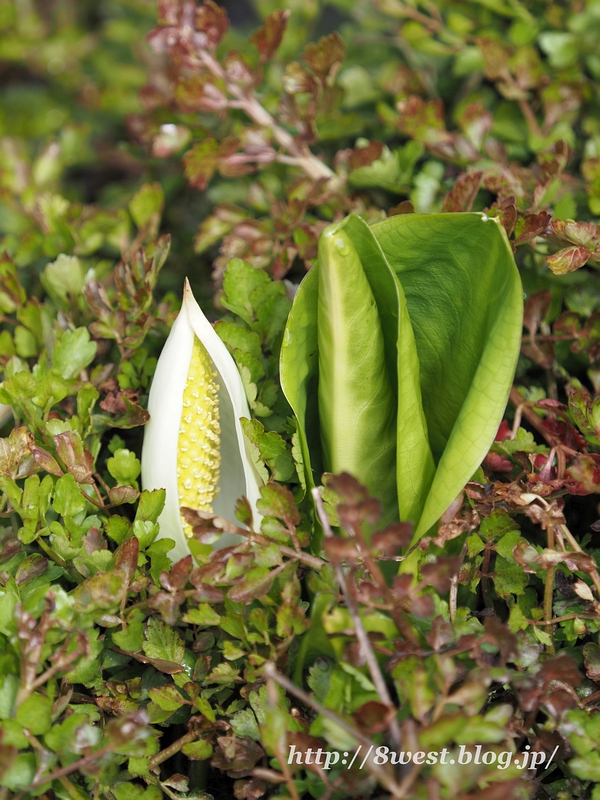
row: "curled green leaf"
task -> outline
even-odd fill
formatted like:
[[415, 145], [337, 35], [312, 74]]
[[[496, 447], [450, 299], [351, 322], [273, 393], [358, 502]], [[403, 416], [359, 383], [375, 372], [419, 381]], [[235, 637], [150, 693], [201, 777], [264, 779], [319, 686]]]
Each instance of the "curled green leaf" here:
[[286, 327], [281, 356], [281, 384], [296, 416], [308, 484], [314, 486], [323, 471], [348, 470], [382, 500], [386, 522], [395, 516], [414, 523], [416, 540], [434, 526], [481, 463], [492, 442], [505, 409], [519, 351], [523, 309], [521, 283], [505, 233], [497, 222], [481, 214], [397, 215], [371, 227], [355, 216], [329, 227], [321, 236], [318, 263], [300, 286]]

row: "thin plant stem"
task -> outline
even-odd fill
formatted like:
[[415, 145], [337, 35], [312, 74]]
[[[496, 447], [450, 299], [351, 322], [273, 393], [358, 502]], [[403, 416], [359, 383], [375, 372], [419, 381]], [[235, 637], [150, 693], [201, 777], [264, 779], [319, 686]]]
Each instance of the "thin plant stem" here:
[[535, 626], [555, 625], [561, 622], [576, 619], [593, 619], [597, 620], [599, 615], [597, 614], [575, 613], [569, 614], [543, 621], [527, 620], [528, 623]]
[[[263, 666], [263, 674], [266, 679], [271, 679], [280, 685], [290, 694], [294, 696], [304, 704], [329, 719], [341, 728], [370, 752], [374, 749], [375, 743], [350, 724], [342, 717], [322, 705], [280, 673], [270, 661]], [[406, 795], [389, 773], [367, 759], [366, 765], [377, 777], [394, 798], [405, 798]]]
[[[552, 618], [553, 614], [553, 596], [556, 566], [552, 564], [546, 572], [544, 594], [544, 620], [547, 624]], [[555, 534], [554, 529], [551, 525], [548, 529], [548, 550], [554, 550], [555, 544]], [[551, 643], [548, 649], [553, 655], [555, 651], [553, 639], [553, 629], [551, 625], [548, 632], [551, 638]]]
[[198, 736], [196, 732], [190, 731], [161, 751], [153, 756], [149, 760], [149, 768], [152, 769], [164, 762], [180, 751], [184, 745], [192, 742], [198, 740]]
[[[375, 687], [383, 703], [388, 706], [393, 707], [393, 703], [376, 657], [358, 611], [350, 594], [342, 567], [338, 564], [335, 568], [336, 576], [342, 590], [353, 624], [359, 642], [364, 655]], [[318, 515], [326, 537], [330, 539], [334, 537], [319, 491], [316, 487], [312, 492]], [[389, 724], [391, 738], [397, 750], [401, 749], [401, 741], [400, 730], [395, 716]]]
[[235, 99], [235, 105], [244, 111], [257, 125], [271, 131], [276, 141], [296, 162], [306, 173], [313, 180], [325, 179], [329, 180], [335, 177], [335, 173], [306, 148], [300, 145], [291, 134], [278, 124], [274, 118], [258, 101], [254, 96], [245, 94], [241, 88], [228, 80], [224, 71], [216, 59], [207, 51], [203, 49], [198, 52], [201, 60], [213, 76], [224, 82], [229, 92]]
[[[457, 606], [458, 582], [459, 573], [459, 569], [457, 569], [451, 580], [449, 596], [449, 610], [450, 620], [453, 624], [456, 620]], [[459, 557], [460, 561], [459, 568], [462, 563], [467, 552], [467, 545], [464, 544]]]
[[[579, 544], [565, 524], [562, 524], [558, 526], [561, 532], [569, 542], [574, 550], [577, 552], [584, 552]], [[593, 582], [599, 596], [600, 596], [600, 575], [597, 570], [591, 570], [589, 574]]]

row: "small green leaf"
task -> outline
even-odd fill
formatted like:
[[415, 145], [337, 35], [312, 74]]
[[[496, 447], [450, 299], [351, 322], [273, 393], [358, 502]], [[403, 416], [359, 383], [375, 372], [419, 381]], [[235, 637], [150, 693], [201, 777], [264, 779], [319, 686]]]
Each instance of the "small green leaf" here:
[[112, 458], [107, 459], [106, 465], [109, 472], [119, 485], [133, 486], [137, 488], [137, 479], [141, 471], [141, 464], [135, 453], [125, 449], [118, 449]]
[[192, 760], [205, 760], [211, 757], [213, 752], [213, 747], [208, 741], [202, 740], [184, 744], [182, 748], [183, 754]]
[[8, 789], [16, 792], [29, 790], [36, 774], [36, 761], [33, 753], [29, 752], [18, 754], [15, 759], [2, 774], [2, 786]]
[[20, 325], [15, 328], [14, 335], [14, 343], [17, 354], [22, 358], [29, 358], [38, 354], [38, 346], [34, 335], [26, 328]]
[[258, 334], [233, 323], [225, 321], [220, 321], [215, 325], [215, 329], [221, 339], [229, 348], [232, 352], [239, 350], [250, 355], [259, 360], [263, 357]]
[[201, 603], [197, 609], [193, 608], [189, 609], [183, 617], [183, 621], [187, 623], [204, 627], [220, 625], [221, 617], [211, 606], [206, 603]]
[[272, 431], [266, 432], [264, 426], [256, 419], [249, 420], [242, 417], [241, 422], [243, 431], [251, 445], [257, 468], [264, 480], [268, 480], [268, 474], [264, 468], [264, 463], [268, 466], [275, 481], [289, 481], [295, 471], [293, 460], [285, 441], [277, 432]]
[[169, 684], [163, 686], [149, 689], [149, 695], [152, 701], [158, 705], [162, 710], [174, 712], [183, 705], [184, 701], [176, 686]]
[[128, 652], [137, 652], [141, 650], [144, 642], [144, 628], [142, 622], [136, 620], [128, 622], [127, 626], [122, 630], [112, 632], [112, 640], [116, 646]]
[[85, 285], [84, 272], [78, 257], [61, 254], [57, 259], [46, 266], [41, 276], [41, 282], [45, 290], [58, 305], [63, 306], [71, 298], [76, 298], [80, 296]]
[[141, 493], [136, 514], [136, 521], [147, 521], [156, 522], [162, 512], [165, 503], [166, 493], [164, 489], [158, 489], [151, 491], [145, 490]]
[[67, 474], [59, 478], [55, 486], [54, 495], [52, 506], [56, 512], [64, 517], [75, 515], [85, 510], [86, 506], [86, 501], [81, 493], [80, 488], [72, 474]]
[[264, 271], [256, 269], [240, 259], [234, 257], [228, 264], [225, 272], [223, 286], [224, 290], [223, 305], [250, 325], [254, 319], [254, 310], [249, 300], [254, 291], [259, 288], [263, 289], [269, 284], [270, 280], [268, 276]]
[[139, 229], [149, 224], [155, 229], [157, 229], [164, 204], [164, 194], [160, 183], [152, 183], [150, 184], [144, 184], [137, 192], [129, 203], [129, 208], [132, 218]]
[[219, 144], [214, 138], [207, 138], [196, 144], [184, 154], [183, 161], [185, 168], [185, 175], [191, 185], [198, 189], [203, 190], [206, 188], [218, 166], [219, 160]]
[[18, 706], [16, 713], [16, 719], [23, 727], [27, 729], [34, 735], [42, 735], [50, 731], [52, 712], [52, 703], [50, 699], [38, 693], [33, 693]]
[[237, 737], [242, 737], [246, 736], [260, 742], [260, 734], [258, 724], [255, 715], [251, 708], [246, 708], [235, 713], [231, 718], [231, 724]]
[[161, 790], [155, 786], [149, 786], [145, 789], [141, 786], [128, 781], [127, 783], [120, 783], [113, 786], [112, 790], [118, 800], [160, 800], [163, 796]]
[[[0, 719], [6, 719], [13, 716], [13, 710], [19, 687], [19, 678], [13, 674], [8, 674], [0, 678]], [[14, 606], [17, 600], [16, 596], [13, 596], [15, 600]], [[10, 633], [5, 634], [10, 636]], [[13, 621], [13, 628], [15, 626]]]
[[523, 594], [529, 582], [529, 576], [524, 571], [522, 567], [516, 563], [508, 561], [500, 556], [496, 557], [494, 576], [494, 586], [499, 596], [507, 600], [512, 595], [519, 595]]
[[148, 620], [146, 631], [146, 640], [143, 644], [143, 648], [144, 652], [148, 657], [180, 664], [183, 658], [185, 647], [183, 642], [176, 631], [168, 627], [163, 621], [152, 618]]
[[65, 331], [54, 347], [52, 358], [53, 365], [60, 373], [64, 379], [68, 379], [78, 377], [82, 370], [92, 362], [97, 352], [97, 343], [90, 340], [90, 331], [86, 328], [78, 328], [72, 331]]
[[106, 521], [104, 528], [107, 536], [108, 536], [119, 545], [124, 541], [131, 528], [131, 523], [126, 519], [117, 515], [113, 515]]

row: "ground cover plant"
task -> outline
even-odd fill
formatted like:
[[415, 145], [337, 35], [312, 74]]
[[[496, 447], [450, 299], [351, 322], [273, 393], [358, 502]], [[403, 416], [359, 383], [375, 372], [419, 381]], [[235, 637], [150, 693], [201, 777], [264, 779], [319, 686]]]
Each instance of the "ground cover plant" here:
[[[2, 438], [0, 444], [0, 797], [121, 800], [172, 798], [579, 798], [600, 798], [600, 674], [598, 549], [600, 474], [600, 231], [600, 122], [597, 2], [379, 2], [203, 4], [188, 0], [17, 3], [0, 2], [0, 270]], [[311, 299], [298, 285], [318, 257], [319, 237], [331, 224], [370, 231], [441, 225], [456, 211], [505, 231], [525, 291], [524, 330], [509, 406], [481, 465], [465, 476], [435, 530], [419, 530], [418, 567], [401, 571], [415, 534], [410, 523], [391, 521], [383, 490], [373, 498], [354, 475], [314, 475], [306, 465], [323, 457], [307, 434], [285, 366], [293, 297]], [[262, 485], [256, 503], [238, 502], [236, 520], [189, 508], [181, 512], [190, 537], [175, 563], [158, 520], [170, 497], [141, 483], [142, 442], [152, 376], [177, 312], [185, 276], [237, 368], [250, 416], [243, 425], [249, 457]], [[392, 764], [391, 753], [445, 751], [461, 764], [444, 758]], [[435, 420], [437, 398], [424, 392], [424, 416]], [[240, 537], [228, 548], [213, 549], [223, 535]], [[496, 756], [493, 765], [475, 756], [483, 750]]]

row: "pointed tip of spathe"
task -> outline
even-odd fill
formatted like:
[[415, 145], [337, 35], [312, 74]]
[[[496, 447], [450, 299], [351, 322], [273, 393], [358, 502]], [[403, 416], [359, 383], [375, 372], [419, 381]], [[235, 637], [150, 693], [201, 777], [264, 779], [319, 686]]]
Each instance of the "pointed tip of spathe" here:
[[205, 316], [197, 302], [187, 275], [184, 280], [182, 303], [182, 311], [185, 310], [187, 314], [195, 316], [198, 315], [204, 320]]

